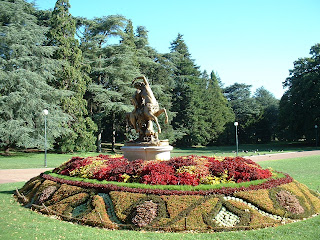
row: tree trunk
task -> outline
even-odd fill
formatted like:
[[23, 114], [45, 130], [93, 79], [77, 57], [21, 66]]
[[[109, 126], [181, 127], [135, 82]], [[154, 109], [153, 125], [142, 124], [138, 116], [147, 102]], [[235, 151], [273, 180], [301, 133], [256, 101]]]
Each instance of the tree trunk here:
[[4, 154], [6, 155], [10, 155], [10, 147], [8, 144], [6, 147], [5, 145]]

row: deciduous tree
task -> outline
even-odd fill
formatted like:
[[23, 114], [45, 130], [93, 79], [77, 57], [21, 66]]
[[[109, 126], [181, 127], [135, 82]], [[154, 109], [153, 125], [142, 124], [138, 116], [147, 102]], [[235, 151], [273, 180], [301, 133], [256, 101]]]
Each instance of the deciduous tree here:
[[320, 44], [317, 44], [311, 47], [310, 52], [311, 57], [301, 58], [294, 62], [294, 68], [290, 71], [290, 75], [283, 84], [287, 89], [280, 102], [280, 128], [283, 138], [290, 140], [297, 140], [305, 137], [309, 141], [315, 140], [315, 125], [320, 125], [320, 48]]
[[263, 87], [257, 89], [253, 97], [258, 105], [260, 113], [257, 120], [255, 124], [256, 141], [258, 142], [267, 143], [275, 139], [277, 135], [278, 125], [279, 104], [279, 100], [274, 97], [275, 96]]
[[255, 129], [254, 125], [256, 122], [260, 113], [259, 107], [255, 99], [251, 97], [251, 85], [250, 85], [236, 83], [224, 89], [224, 93], [230, 104], [235, 114], [235, 121], [239, 122], [239, 140], [246, 143], [255, 142], [256, 129]]

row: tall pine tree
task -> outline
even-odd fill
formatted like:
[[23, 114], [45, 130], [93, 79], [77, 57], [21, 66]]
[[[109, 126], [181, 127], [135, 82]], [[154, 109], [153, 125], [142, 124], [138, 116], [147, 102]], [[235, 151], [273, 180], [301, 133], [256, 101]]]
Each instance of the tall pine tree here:
[[44, 147], [44, 118], [41, 112], [45, 109], [49, 109], [49, 114], [47, 117], [48, 127], [47, 136], [49, 149], [53, 146], [55, 139], [67, 131], [64, 127], [69, 118], [68, 114], [64, 114], [59, 106], [60, 98], [69, 96], [66, 91], [58, 90], [48, 85], [47, 82], [51, 82], [55, 79], [53, 75], [54, 71], [60, 66], [58, 61], [51, 58], [55, 48], [44, 45], [46, 39], [45, 35], [48, 29], [37, 24], [36, 11], [32, 5], [21, 0], [14, 1], [0, 1], [0, 66], [0, 146], [3, 146], [7, 152], [10, 147], [16, 147], [31, 148], [35, 147], [40, 149]]
[[[172, 106], [171, 111], [176, 114], [172, 122], [173, 128], [178, 131], [183, 136], [180, 140], [176, 140], [178, 145], [189, 145], [196, 144], [198, 140], [197, 137], [197, 131], [201, 131], [202, 126], [198, 125], [194, 127], [193, 125], [193, 121], [197, 116], [199, 108], [200, 87], [199, 86], [201, 81], [200, 77], [201, 73], [198, 66], [196, 66], [193, 59], [192, 59], [182, 35], [178, 34], [177, 38], [171, 43], [170, 52], [167, 56], [169, 60], [173, 63], [174, 87], [172, 90]], [[199, 125], [200, 121], [198, 121]]]
[[56, 73], [57, 77], [55, 82], [52, 82], [53, 85], [61, 89], [69, 90], [73, 92], [73, 96], [62, 99], [62, 107], [65, 112], [72, 116], [73, 120], [68, 124], [71, 130], [70, 133], [61, 138], [57, 146], [62, 152], [71, 151], [90, 151], [95, 149], [95, 138], [94, 134], [96, 127], [94, 123], [88, 115], [87, 110], [87, 103], [84, 97], [87, 86], [91, 81], [91, 80], [87, 74], [88, 68], [83, 63], [82, 51], [80, 50], [78, 41], [75, 37], [76, 30], [75, 21], [69, 12], [70, 5], [68, 0], [58, 0], [55, 5], [50, 22], [50, 26], [51, 28], [48, 35], [50, 45], [58, 47], [53, 57], [60, 61], [62, 65], [61, 70]]
[[[202, 126], [201, 131], [198, 131], [198, 142], [203, 145], [213, 144], [216, 143], [217, 139], [220, 135], [225, 129], [228, 123], [233, 122], [234, 118], [234, 114], [232, 110], [228, 105], [228, 102], [224, 95], [222, 90], [220, 86], [220, 80], [212, 70], [210, 78], [205, 71], [202, 76], [203, 82], [200, 86], [201, 88], [199, 108], [199, 111], [197, 115], [197, 120], [194, 124], [194, 126]], [[198, 125], [197, 121], [202, 121]]]

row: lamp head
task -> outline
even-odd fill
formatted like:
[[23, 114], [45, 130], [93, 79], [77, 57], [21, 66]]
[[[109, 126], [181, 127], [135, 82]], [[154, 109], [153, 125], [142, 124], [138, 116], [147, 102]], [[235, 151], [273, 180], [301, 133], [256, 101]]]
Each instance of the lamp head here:
[[47, 109], [44, 109], [42, 112], [43, 115], [48, 115], [48, 113], [49, 113]]

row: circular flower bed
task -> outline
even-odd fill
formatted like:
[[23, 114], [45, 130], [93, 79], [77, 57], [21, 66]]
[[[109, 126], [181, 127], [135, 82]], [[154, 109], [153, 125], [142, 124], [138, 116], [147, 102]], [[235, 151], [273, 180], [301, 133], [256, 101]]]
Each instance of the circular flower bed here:
[[243, 158], [222, 158], [191, 156], [178, 157], [172, 158], [168, 161], [146, 161], [138, 160], [130, 162], [122, 156], [100, 155], [96, 157], [81, 158], [76, 156], [51, 172], [46, 172], [28, 181], [21, 190], [17, 190], [16, 195], [21, 203], [43, 213], [56, 216], [64, 220], [113, 229], [141, 229], [170, 231], [191, 230], [209, 231], [242, 230], [273, 226], [291, 222], [318, 214], [320, 210], [320, 200], [318, 194], [310, 190], [306, 186], [295, 181], [288, 175], [262, 168], [251, 160]]
[[145, 161], [141, 160], [129, 161], [122, 156], [100, 155], [96, 157], [83, 158], [75, 157], [70, 160], [58, 168], [53, 172], [63, 175], [101, 180], [123, 182], [134, 182], [155, 185], [189, 185], [196, 186], [200, 184], [217, 184], [231, 182], [237, 183], [269, 178], [273, 175], [269, 169], [263, 169], [257, 164], [251, 160], [239, 157], [233, 158], [217, 158], [204, 156], [200, 157], [194, 155], [190, 156], [174, 157], [167, 161]]

